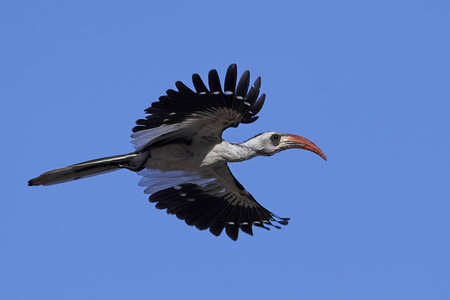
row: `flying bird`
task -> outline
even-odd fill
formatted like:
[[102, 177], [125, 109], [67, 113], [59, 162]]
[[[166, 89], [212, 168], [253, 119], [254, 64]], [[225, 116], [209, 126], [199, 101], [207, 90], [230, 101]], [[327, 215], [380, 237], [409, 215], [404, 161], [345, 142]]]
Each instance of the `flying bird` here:
[[279, 225], [287, 225], [289, 218], [281, 218], [260, 205], [255, 199], [235, 178], [228, 167], [228, 163], [245, 161], [257, 156], [271, 156], [281, 151], [296, 148], [312, 151], [326, 160], [325, 154], [313, 143], [307, 139], [296, 135], [276, 132], [264, 132], [240, 144], [227, 142], [222, 137], [222, 133], [227, 128], [254, 122], [265, 101], [265, 94], [260, 94], [261, 77], [257, 78], [249, 89], [250, 75], [249, 71], [245, 71], [237, 83], [237, 66], [233, 64], [227, 69], [223, 90], [217, 71], [212, 69], [208, 75], [209, 90], [197, 73], [192, 76], [195, 92], [179, 81], [175, 83], [177, 90], [170, 89], [145, 111], [148, 115], [143, 119], [137, 120], [131, 136], [135, 151], [127, 154], [96, 159], [45, 172], [27, 183], [32, 186], [57, 184], [122, 169], [126, 169], [136, 172], [143, 177], [138, 185], [146, 187], [145, 193], [150, 195], [149, 201], [156, 204], [156, 208], [163, 209], [201, 230], [209, 229], [212, 234], [219, 236], [224, 228], [227, 235], [233, 240], [237, 240], [239, 229], [248, 234], [253, 235], [252, 226], [269, 229], [269, 225], [280, 229]]

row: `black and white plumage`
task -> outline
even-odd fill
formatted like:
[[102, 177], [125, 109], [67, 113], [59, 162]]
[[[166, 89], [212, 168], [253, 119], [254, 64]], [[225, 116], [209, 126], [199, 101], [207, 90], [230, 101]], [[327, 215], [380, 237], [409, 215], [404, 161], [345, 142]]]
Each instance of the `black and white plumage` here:
[[256, 136], [240, 144], [229, 143], [222, 139], [222, 132], [229, 127], [236, 127], [241, 123], [252, 123], [258, 118], [257, 114], [264, 104], [265, 94], [259, 96], [261, 81], [259, 76], [249, 90], [250, 75], [246, 70], [237, 83], [237, 66], [233, 64], [227, 70], [223, 90], [216, 70], [211, 70], [208, 76], [209, 90], [197, 73], [192, 78], [196, 93], [180, 82], [176, 82], [177, 91], [170, 89], [147, 109], [148, 117], [137, 121], [132, 136], [135, 149], [132, 153], [98, 159], [47, 172], [29, 181], [29, 185], [50, 185], [78, 179], [125, 168], [136, 172], [143, 177], [138, 185], [146, 187], [145, 193], [150, 194], [149, 199], [159, 209], [163, 209], [201, 230], [208, 229], [217, 237], [224, 230], [233, 241], [237, 239], [239, 230], [252, 235], [252, 225], [266, 229], [270, 226], [280, 228], [277, 224], [286, 225], [289, 219], [279, 217], [261, 206], [253, 197], [236, 179], [229, 170], [227, 163], [243, 161], [260, 155], [269, 156], [289, 148], [299, 148], [311, 151], [326, 159], [322, 151], [310, 141], [299, 136], [274, 132], [266, 132]]

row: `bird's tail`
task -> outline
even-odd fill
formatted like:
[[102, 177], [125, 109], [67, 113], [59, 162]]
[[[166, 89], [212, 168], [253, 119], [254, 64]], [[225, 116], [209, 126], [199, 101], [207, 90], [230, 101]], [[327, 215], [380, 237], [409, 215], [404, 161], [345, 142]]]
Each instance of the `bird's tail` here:
[[49, 171], [44, 173], [39, 176], [28, 181], [28, 186], [45, 185], [51, 185], [79, 179], [97, 175], [118, 170], [118, 169], [125, 168], [135, 171], [139, 171], [141, 169], [142, 161], [140, 153], [135, 153], [120, 155], [96, 159]]

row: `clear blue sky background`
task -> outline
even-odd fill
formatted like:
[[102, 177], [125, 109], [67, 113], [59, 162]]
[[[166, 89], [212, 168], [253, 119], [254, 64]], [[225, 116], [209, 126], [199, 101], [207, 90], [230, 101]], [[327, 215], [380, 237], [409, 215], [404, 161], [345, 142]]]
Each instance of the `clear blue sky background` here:
[[[450, 299], [450, 197], [449, 193], [450, 67], [450, 5], [448, 1], [252, 1], [9, 1], [0, 6], [0, 61], [1, 137], [0, 278], [2, 299]], [[193, 72], [204, 76], [214, 67], [222, 77], [230, 63], [237, 63], [239, 74], [249, 68], [253, 79], [260, 75], [267, 100], [258, 122], [225, 132], [226, 140], [240, 142], [267, 129], [298, 134], [313, 140], [328, 155], [328, 163], [306, 151], [286, 151], [270, 158], [258, 158], [231, 166], [235, 175], [261, 204], [279, 215], [293, 218], [288, 226], [268, 232], [257, 228], [253, 237], [242, 234], [236, 243], [224, 235], [218, 238], [205, 231], [200, 231], [152, 206], [137, 183], [140, 177], [126, 170], [52, 187], [27, 187], [27, 180], [47, 170], [98, 157], [132, 152], [129, 135], [136, 119], [143, 117], [145, 109], [179, 79], [191, 86], [190, 78]]]

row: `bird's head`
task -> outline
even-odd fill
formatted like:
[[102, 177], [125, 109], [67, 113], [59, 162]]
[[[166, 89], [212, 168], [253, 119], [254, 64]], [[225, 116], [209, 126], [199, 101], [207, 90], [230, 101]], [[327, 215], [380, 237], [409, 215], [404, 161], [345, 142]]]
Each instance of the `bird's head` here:
[[257, 151], [259, 155], [271, 156], [281, 151], [295, 148], [300, 149], [304, 149], [315, 153], [320, 156], [325, 160], [327, 159], [324, 153], [314, 143], [303, 137], [291, 134], [285, 134], [277, 132], [266, 132], [256, 136], [244, 143]]

